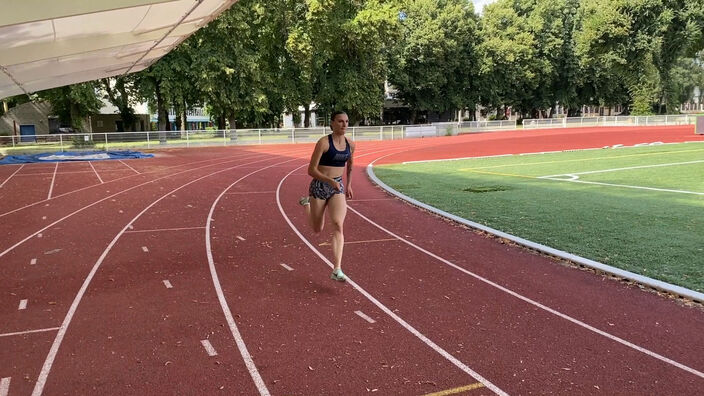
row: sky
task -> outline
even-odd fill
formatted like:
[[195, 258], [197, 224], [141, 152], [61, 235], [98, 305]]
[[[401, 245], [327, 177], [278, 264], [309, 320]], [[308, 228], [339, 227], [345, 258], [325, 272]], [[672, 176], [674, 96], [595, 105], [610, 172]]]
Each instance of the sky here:
[[477, 12], [481, 12], [484, 6], [485, 5], [493, 2], [496, 0], [472, 0], [473, 4], [474, 2], [475, 11]]

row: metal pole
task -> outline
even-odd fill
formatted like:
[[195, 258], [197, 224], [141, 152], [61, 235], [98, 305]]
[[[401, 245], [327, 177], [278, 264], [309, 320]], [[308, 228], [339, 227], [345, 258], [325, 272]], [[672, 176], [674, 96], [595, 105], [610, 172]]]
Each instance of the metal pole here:
[[292, 128], [291, 136], [292, 142], [293, 143], [295, 143], [295, 128]]
[[258, 138], [259, 144], [262, 144], [261, 129], [258, 129]]
[[104, 133], [105, 137], [105, 144], [104, 151], [108, 151], [108, 144], [107, 133]]
[[[59, 134], [60, 142], [60, 148], [61, 152], [65, 151], [63, 149], [63, 141], [62, 136], [63, 135]], [[14, 142], [14, 139], [13, 140]]]
[[186, 132], [187, 147], [190, 147], [189, 131], [189, 130], [184, 131]]
[[384, 141], [383, 140], [383, 126], [380, 126], [380, 131], [379, 129], [380, 136], [380, 140]]
[[150, 141], [149, 136], [149, 132], [148, 130], [146, 134], [147, 136], [147, 148], [150, 148]]

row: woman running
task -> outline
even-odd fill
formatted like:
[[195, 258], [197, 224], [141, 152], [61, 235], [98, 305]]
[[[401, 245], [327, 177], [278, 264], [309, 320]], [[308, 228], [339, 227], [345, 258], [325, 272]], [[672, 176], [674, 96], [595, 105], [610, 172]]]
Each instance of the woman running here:
[[[329, 216], [333, 227], [332, 246], [334, 257], [334, 269], [330, 278], [337, 281], [345, 281], [346, 277], [341, 268], [344, 242], [343, 225], [347, 209], [346, 198], [352, 198], [351, 173], [353, 163], [354, 143], [347, 140], [345, 133], [349, 122], [347, 114], [341, 111], [335, 111], [331, 117], [331, 125], [332, 133], [320, 139], [317, 143], [313, 152], [308, 169], [308, 174], [313, 178], [309, 187], [309, 196], [301, 198], [299, 203], [305, 207], [306, 213], [313, 231], [317, 233], [321, 232], [324, 226], [325, 209], [329, 208]], [[342, 176], [346, 165], [347, 187], [343, 184]]]

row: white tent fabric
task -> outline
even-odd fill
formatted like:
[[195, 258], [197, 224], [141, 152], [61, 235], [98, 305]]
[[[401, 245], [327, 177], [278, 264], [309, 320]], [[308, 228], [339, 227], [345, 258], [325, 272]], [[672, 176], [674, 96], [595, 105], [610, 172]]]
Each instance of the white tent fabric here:
[[93, 0], [87, 1], [65, 0], [13, 0], [1, 2], [0, 11], [0, 99], [19, 94], [25, 94], [55, 87], [140, 71], [146, 68], [232, 5], [237, 0]]

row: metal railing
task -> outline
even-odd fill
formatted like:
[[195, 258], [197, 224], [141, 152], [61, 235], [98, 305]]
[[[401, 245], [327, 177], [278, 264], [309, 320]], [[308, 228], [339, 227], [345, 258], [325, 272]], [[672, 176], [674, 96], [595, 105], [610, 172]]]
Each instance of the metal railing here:
[[523, 119], [523, 129], [554, 128], [577, 127], [604, 126], [654, 126], [694, 124], [696, 117], [692, 115], [667, 115], [645, 116], [613, 116], [556, 118], [536, 119]]

